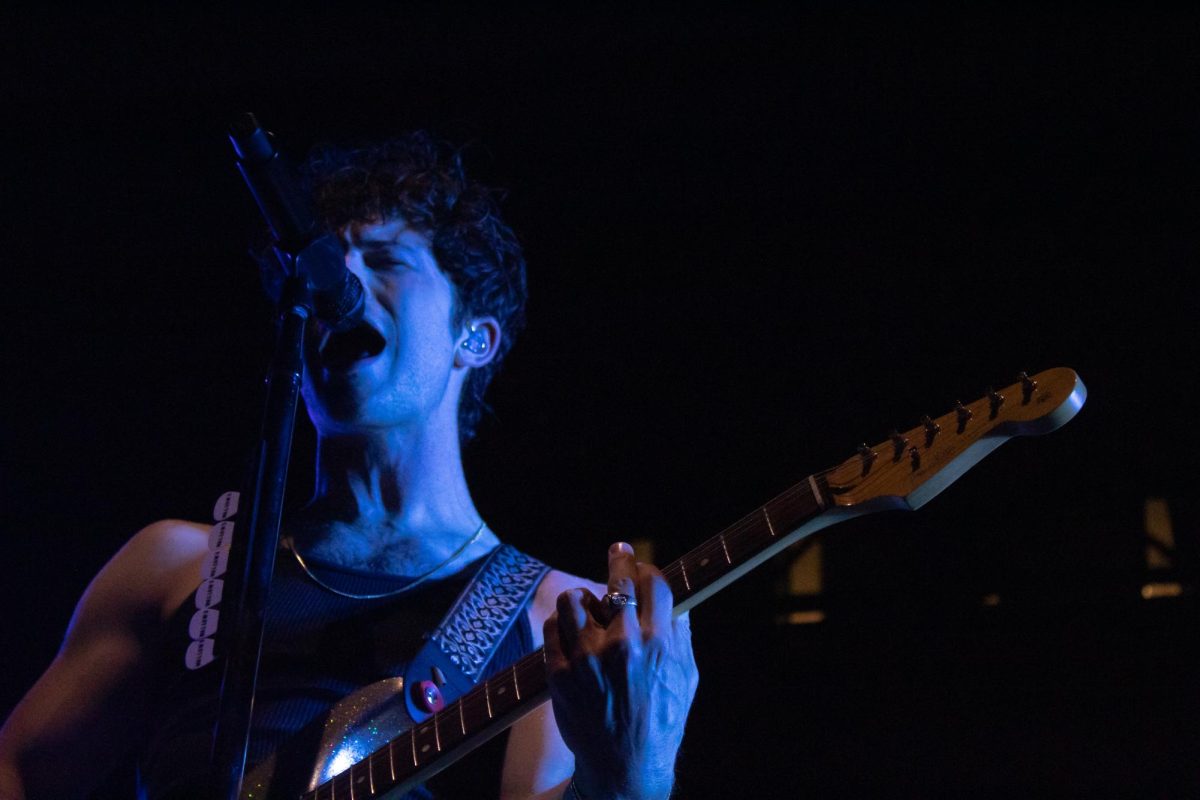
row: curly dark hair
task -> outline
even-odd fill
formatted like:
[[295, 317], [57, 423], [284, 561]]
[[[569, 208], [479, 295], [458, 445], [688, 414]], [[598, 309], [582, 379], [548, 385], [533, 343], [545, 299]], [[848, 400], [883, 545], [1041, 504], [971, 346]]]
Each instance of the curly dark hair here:
[[472, 370], [464, 386], [459, 406], [459, 430], [463, 443], [473, 437], [484, 412], [490, 410], [484, 399], [485, 391], [524, 324], [524, 309], [527, 293], [524, 256], [515, 234], [499, 215], [499, 193], [466, 177], [461, 150], [421, 130], [387, 141], [356, 147], [319, 146], [311, 152], [300, 170], [312, 194], [316, 214], [327, 231], [335, 232], [352, 223], [366, 223], [399, 216], [429, 237], [436, 260], [455, 288], [454, 325], [459, 327], [469, 316], [494, 315], [503, 331], [497, 351], [490, 363]]

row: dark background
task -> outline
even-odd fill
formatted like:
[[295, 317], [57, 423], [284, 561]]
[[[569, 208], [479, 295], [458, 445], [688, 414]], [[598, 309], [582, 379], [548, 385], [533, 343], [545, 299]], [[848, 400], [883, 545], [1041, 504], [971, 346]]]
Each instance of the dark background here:
[[[1197, 266], [1198, 17], [1140, 12], [794, 10], [769, 5], [736, 12], [450, 12], [423, 5], [316, 12], [280, 6], [259, 12], [60, 9], [4, 12], [4, 237], [4, 654], [0, 708], [5, 713], [51, 658], [80, 591], [118, 545], [141, 526], [164, 516], [206, 519], [216, 494], [235, 485], [256, 430], [273, 323], [246, 248], [260, 221], [233, 163], [224, 129], [236, 113], [253, 109], [296, 157], [316, 142], [356, 140], [421, 126], [468, 145], [468, 166], [501, 188], [530, 262], [530, 323], [492, 395], [496, 413], [466, 457], [469, 477], [484, 516], [509, 540], [568, 570], [601, 577], [604, 547], [615, 537], [651, 537], [667, 562], [795, 481], [847, 458], [856, 446], [1013, 381], [1017, 371], [1072, 366], [1091, 392], [1079, 417], [1053, 436], [1009, 443], [917, 514], [870, 516], [824, 533], [825, 594], [807, 602], [827, 613], [821, 625], [780, 626], [782, 558], [693, 612], [702, 683], [681, 762], [680, 796], [1121, 794], [1193, 797], [1197, 790], [1196, 561], [1200, 516], [1193, 485]], [[1166, 572], [1147, 573], [1142, 511], [1148, 496], [1168, 501], [1177, 543]], [[1183, 596], [1143, 602], [1138, 589], [1151, 578], [1181, 582]], [[303, 498], [311, 433], [299, 433], [294, 498]]]

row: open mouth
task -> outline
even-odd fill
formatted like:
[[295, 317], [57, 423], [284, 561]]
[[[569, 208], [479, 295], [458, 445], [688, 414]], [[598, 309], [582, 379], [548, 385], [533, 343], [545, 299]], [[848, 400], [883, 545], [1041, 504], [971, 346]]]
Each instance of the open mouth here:
[[321, 345], [319, 352], [321, 364], [327, 369], [338, 371], [346, 370], [360, 362], [374, 357], [381, 353], [386, 343], [384, 337], [372, 326], [364, 322], [346, 331], [330, 333]]

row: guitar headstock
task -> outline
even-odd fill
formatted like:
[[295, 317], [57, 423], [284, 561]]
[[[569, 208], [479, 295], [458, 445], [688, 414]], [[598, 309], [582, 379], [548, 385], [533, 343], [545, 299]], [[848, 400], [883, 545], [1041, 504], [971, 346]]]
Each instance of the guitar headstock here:
[[1022, 373], [1015, 384], [993, 391], [968, 404], [957, 403], [952, 411], [936, 418], [925, 417], [917, 427], [890, 435], [889, 439], [873, 446], [861, 445], [858, 453], [826, 474], [831, 497], [836, 506], [848, 507], [866, 504], [914, 509], [925, 503], [989, 452], [1013, 436], [1044, 434], [1060, 427], [1076, 414], [1086, 400], [1086, 389], [1074, 370], [1056, 367], [1029, 377]]

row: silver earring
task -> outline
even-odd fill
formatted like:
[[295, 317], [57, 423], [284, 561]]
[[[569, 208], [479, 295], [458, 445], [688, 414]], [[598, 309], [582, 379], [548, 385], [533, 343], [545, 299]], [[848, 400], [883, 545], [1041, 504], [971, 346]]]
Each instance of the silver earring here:
[[473, 354], [478, 355], [483, 354], [488, 348], [488, 342], [485, 333], [474, 328], [471, 328], [469, 337], [462, 343], [462, 347]]

